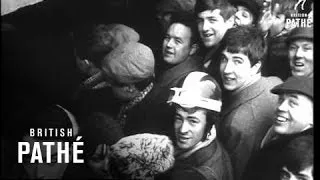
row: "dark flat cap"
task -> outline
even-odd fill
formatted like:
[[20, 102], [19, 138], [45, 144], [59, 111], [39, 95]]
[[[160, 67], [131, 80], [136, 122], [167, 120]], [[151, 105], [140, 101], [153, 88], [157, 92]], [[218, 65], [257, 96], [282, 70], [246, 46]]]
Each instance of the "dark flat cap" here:
[[296, 28], [291, 31], [287, 39], [287, 43], [289, 43], [293, 41], [293, 40], [300, 39], [308, 39], [313, 40], [313, 36], [314, 32], [313, 31], [313, 27], [303, 27], [305, 28], [299, 27], [301, 28]]
[[271, 92], [275, 94], [292, 93], [296, 93], [305, 95], [309, 97], [313, 100], [313, 78], [303, 77], [297, 77], [294, 76], [290, 77], [283, 83], [274, 87], [275, 88], [271, 89]]

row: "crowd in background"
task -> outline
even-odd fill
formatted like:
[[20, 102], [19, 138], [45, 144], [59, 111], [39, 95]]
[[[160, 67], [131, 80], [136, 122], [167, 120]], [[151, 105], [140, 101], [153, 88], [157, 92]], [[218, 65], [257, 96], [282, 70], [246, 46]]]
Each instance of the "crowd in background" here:
[[[6, 16], [2, 28], [5, 55], [1, 63], [9, 69], [2, 69], [5, 88], [2, 92], [2, 107], [2, 122], [6, 129], [2, 137], [2, 176], [10, 178], [93, 178], [120, 179], [207, 179], [228, 180], [313, 179], [313, 1], [283, 0], [158, 0], [145, 11], [146, 16], [130, 17], [139, 4], [129, 1], [109, 2], [109, 11], [105, 13], [107, 21], [101, 21], [101, 16], [93, 23], [83, 23], [56, 41], [68, 41], [61, 47], [53, 47], [52, 53], [40, 52], [39, 47], [28, 47], [28, 42], [50, 42], [50, 33], [43, 33], [47, 40], [22, 37], [28, 33], [19, 31], [20, 26], [9, 24], [15, 16]], [[17, 163], [17, 142], [24, 141], [32, 143], [36, 141], [73, 142], [79, 136], [83, 137], [84, 164], [68, 163], [33, 163]], [[30, 137], [29, 128], [73, 128], [73, 137], [67, 138]], [[57, 58], [70, 59], [62, 63], [43, 61], [41, 53]], [[298, 19], [300, 23], [288, 23]], [[47, 79], [46, 73], [54, 74]], [[15, 44], [22, 44], [19, 50]], [[42, 102], [46, 98], [53, 100]], [[4, 103], [12, 100], [12, 104]]]

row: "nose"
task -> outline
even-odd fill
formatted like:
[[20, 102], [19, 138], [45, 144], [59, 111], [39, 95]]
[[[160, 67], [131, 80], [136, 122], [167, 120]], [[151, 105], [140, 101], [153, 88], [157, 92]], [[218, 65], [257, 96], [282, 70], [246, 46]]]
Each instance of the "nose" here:
[[173, 40], [174, 39], [170, 38], [167, 43], [166, 46], [168, 48], [172, 48], [173, 46]]
[[286, 100], [282, 100], [284, 101], [280, 102], [277, 109], [280, 111], [287, 111], [288, 107], [288, 101]]
[[188, 123], [187, 122], [183, 122], [181, 125], [180, 129], [180, 133], [184, 134], [184, 133], [188, 132], [189, 128]]
[[202, 30], [205, 32], [209, 30], [209, 22], [206, 20], [203, 21]]
[[234, 68], [233, 69], [233, 64], [229, 61], [227, 62], [226, 62], [223, 72], [225, 74], [227, 74], [232, 73]]
[[303, 50], [300, 46], [298, 49], [297, 47], [296, 56], [296, 57], [300, 57], [298, 58], [303, 57]]

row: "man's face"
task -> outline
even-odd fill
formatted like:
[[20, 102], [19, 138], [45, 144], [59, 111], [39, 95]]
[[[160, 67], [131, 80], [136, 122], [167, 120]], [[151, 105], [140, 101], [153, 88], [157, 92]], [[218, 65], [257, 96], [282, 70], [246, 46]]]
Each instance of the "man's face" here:
[[189, 150], [191, 149], [202, 140], [203, 136], [205, 132], [206, 118], [206, 110], [198, 108], [184, 109], [180, 107], [177, 107], [176, 112], [174, 123], [176, 142], [177, 147], [182, 150]]
[[245, 7], [240, 5], [238, 6], [237, 7], [237, 12], [235, 14], [235, 24], [238, 26], [250, 25], [253, 24], [253, 14]]
[[276, 118], [274, 122], [274, 130], [279, 134], [292, 134], [301, 132], [306, 128], [310, 126], [313, 126], [313, 102], [311, 99], [304, 95], [295, 93], [291, 93], [289, 94], [283, 94], [279, 95], [278, 108], [277, 106], [276, 114]]
[[[23, 141], [28, 142], [29, 142], [30, 146], [30, 155], [32, 154], [33, 146], [34, 146], [34, 142], [40, 142], [41, 156], [42, 154], [43, 163], [30, 163], [31, 158], [26, 155], [23, 156], [26, 157], [23, 161], [23, 166], [28, 176], [28, 178], [35, 179], [59, 179], [63, 177], [64, 172], [67, 167], [68, 163], [57, 163], [57, 142], [52, 146], [51, 147], [51, 163], [46, 163], [47, 153], [46, 149], [47, 147], [42, 144], [43, 141], [34, 138], [27, 135], [23, 137]], [[64, 156], [62, 156], [62, 162], [64, 162]], [[65, 147], [62, 148], [65, 149]]]
[[232, 53], [228, 52], [226, 49], [222, 52], [222, 56], [220, 64], [220, 72], [224, 88], [229, 91], [234, 91], [242, 89], [246, 87], [251, 82], [252, 78], [253, 75], [257, 73], [257, 69], [256, 66], [251, 67], [251, 63], [247, 55], [245, 55], [242, 53]]
[[314, 67], [313, 62], [313, 42], [309, 40], [300, 39], [294, 41], [290, 43], [289, 48], [289, 56], [291, 71], [293, 76], [300, 76], [313, 77], [313, 73]]
[[197, 22], [198, 24], [198, 28], [202, 41], [205, 46], [205, 47], [209, 48], [216, 45], [220, 42], [224, 35], [227, 30], [233, 26], [233, 22], [231, 24], [229, 20], [225, 21], [223, 17], [222, 17], [220, 13], [221, 9], [216, 9], [214, 10], [207, 10], [202, 12], [198, 14]]
[[281, 170], [280, 176], [280, 180], [313, 180], [313, 166], [312, 166], [305, 168], [305, 169], [298, 172], [293, 172], [287, 169], [287, 167], [283, 167]]
[[182, 24], [178, 23], [173, 23], [169, 28], [165, 37], [163, 41], [162, 52], [164, 61], [170, 64], [178, 64], [184, 61], [190, 54], [192, 48], [191, 45], [191, 37], [192, 33], [190, 28]]

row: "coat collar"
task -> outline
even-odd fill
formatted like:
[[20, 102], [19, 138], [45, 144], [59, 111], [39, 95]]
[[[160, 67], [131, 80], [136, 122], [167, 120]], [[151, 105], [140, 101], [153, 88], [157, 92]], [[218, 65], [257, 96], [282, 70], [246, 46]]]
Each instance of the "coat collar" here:
[[262, 77], [254, 83], [244, 89], [240, 91], [235, 93], [231, 92], [226, 92], [224, 93], [222, 111], [222, 116], [224, 116], [227, 114], [228, 114], [234, 109], [254, 98], [258, 96], [264, 92], [266, 87], [267, 86], [263, 85], [267, 83], [265, 79], [265, 78]]
[[195, 152], [190, 156], [184, 159], [182, 159], [176, 160], [185, 165], [190, 164], [193, 166], [201, 166], [205, 162], [212, 158], [214, 155], [214, 159], [211, 159], [214, 161], [220, 157], [221, 157], [222, 152], [218, 144], [220, 143], [216, 139], [213, 141], [207, 146], [203, 148], [202, 148]]
[[179, 64], [165, 71], [159, 78], [156, 82], [157, 83], [162, 87], [163, 87], [167, 86], [180, 77], [187, 74], [192, 71], [201, 70], [201, 67], [202, 65], [200, 57], [196, 56], [189, 56], [186, 60]]

